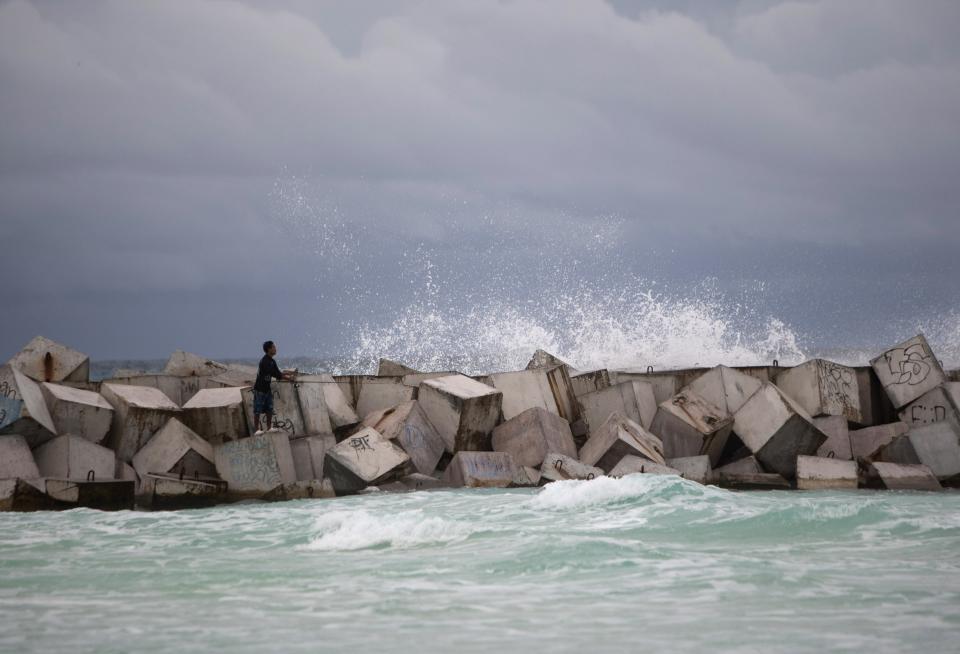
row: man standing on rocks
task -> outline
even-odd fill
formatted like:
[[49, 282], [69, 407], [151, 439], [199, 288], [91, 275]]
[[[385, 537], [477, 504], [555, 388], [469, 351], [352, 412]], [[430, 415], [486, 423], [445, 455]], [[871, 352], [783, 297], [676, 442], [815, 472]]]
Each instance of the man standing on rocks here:
[[273, 357], [277, 354], [277, 348], [273, 341], [269, 340], [263, 343], [263, 349], [265, 353], [259, 364], [259, 368], [254, 387], [254, 433], [260, 431], [260, 414], [266, 414], [267, 420], [267, 431], [273, 427], [273, 417], [274, 411], [271, 379], [294, 381], [294, 372], [282, 372]]

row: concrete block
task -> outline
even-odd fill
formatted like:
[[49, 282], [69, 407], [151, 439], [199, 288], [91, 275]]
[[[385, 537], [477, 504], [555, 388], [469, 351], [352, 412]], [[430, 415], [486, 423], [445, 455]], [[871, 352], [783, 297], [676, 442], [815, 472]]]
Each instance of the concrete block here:
[[617, 478], [632, 474], [680, 475], [680, 471], [664, 464], [655, 463], [645, 458], [632, 455], [626, 455], [610, 470], [609, 476]]
[[151, 437], [165, 425], [170, 418], [180, 415], [181, 409], [160, 391], [152, 387], [112, 384], [104, 383], [101, 388], [101, 393], [114, 410], [114, 418], [107, 442], [121, 460], [130, 462], [135, 454], [149, 441]]
[[471, 487], [504, 488], [511, 486], [517, 476], [517, 467], [511, 456], [504, 452], [466, 451], [459, 451], [453, 457], [444, 474], [443, 480], [454, 487]]
[[896, 438], [880, 450], [879, 459], [885, 462], [908, 464], [922, 464], [927, 466], [940, 481], [949, 480], [960, 475], [960, 428], [948, 422], [941, 422], [913, 427], [907, 433]]
[[203, 377], [212, 377], [226, 373], [229, 369], [226, 364], [220, 363], [201, 356], [177, 349], [169, 358], [162, 372], [166, 375], [186, 377], [192, 376]]
[[920, 334], [886, 351], [870, 362], [877, 376], [896, 409], [903, 407], [917, 399], [927, 392], [947, 381], [939, 362], [930, 348], [924, 336]]
[[781, 475], [774, 473], [718, 473], [718, 485], [724, 488], [736, 490], [791, 490], [790, 482]]
[[[300, 407], [298, 391], [295, 382], [278, 381], [274, 380], [271, 385], [274, 405], [273, 427], [282, 431], [289, 437], [308, 435], [302, 412]], [[253, 413], [253, 388], [243, 388], [242, 392], [243, 402], [248, 427], [251, 431], [255, 431]], [[261, 425], [266, 426], [266, 416], [261, 416]]]
[[532, 408], [540, 408], [559, 416], [559, 412], [544, 370], [525, 370], [521, 371], [490, 374], [485, 383], [503, 393], [501, 408], [502, 420], [507, 421]]
[[542, 475], [539, 469], [528, 466], [517, 466], [517, 475], [512, 486], [517, 487], [536, 487], [540, 485], [542, 479]]
[[64, 434], [69, 433], [82, 437], [95, 444], [100, 444], [106, 439], [112, 423], [114, 411], [111, 405], [98, 393], [57, 384], [43, 383], [41, 389], [57, 433]]
[[873, 368], [869, 366], [854, 367], [857, 380], [862, 419], [858, 426], [865, 427], [891, 423], [897, 420], [897, 412]]
[[385, 358], [380, 358], [379, 360], [377, 376], [400, 376], [421, 372], [401, 363]]
[[568, 422], [556, 414], [545, 409], [537, 407], [529, 409], [493, 429], [492, 446], [495, 451], [509, 452], [518, 465], [538, 468], [549, 452], [555, 452], [573, 458], [577, 458], [577, 451]]
[[360, 491], [369, 486], [391, 481], [409, 472], [410, 458], [401, 448], [372, 428], [367, 427], [327, 450], [324, 471], [331, 480], [338, 495]]
[[753, 455], [745, 458], [739, 459], [716, 469], [715, 472], [716, 475], [724, 474], [729, 475], [741, 475], [760, 474], [764, 472], [759, 463]]
[[642, 381], [650, 384], [653, 390], [656, 403], [660, 403], [667, 400], [704, 372], [702, 368], [653, 372], [651, 367], [645, 372], [617, 370], [609, 371], [611, 384], [624, 383], [628, 381]]
[[279, 486], [265, 494], [262, 498], [267, 501], [285, 501], [307, 499], [333, 499], [336, 495], [331, 479], [314, 479], [312, 480], [302, 480]]
[[909, 430], [909, 426], [902, 422], [895, 422], [887, 424], [849, 431], [849, 436], [851, 451], [851, 456], [854, 460], [865, 459], [870, 460], [874, 458], [882, 448]]
[[824, 416], [813, 418], [813, 423], [827, 436], [827, 440], [818, 448], [816, 456], [820, 457], [833, 458], [840, 460], [853, 460], [850, 443], [848, 422], [846, 416]]
[[0, 479], [10, 479], [17, 478], [30, 479], [37, 478], [41, 476], [33, 454], [25, 439], [19, 435], [0, 436]]
[[526, 366], [526, 370], [532, 370], [548, 368], [553, 368], [557, 366], [570, 366], [558, 357], [542, 349], [537, 349]]
[[16, 434], [22, 436], [31, 447], [35, 447], [52, 439], [58, 433], [48, 408], [40, 385], [32, 379], [12, 366], [6, 365], [0, 371], [0, 377], [3, 381], [4, 391], [3, 399], [0, 403], [0, 435]]
[[813, 424], [811, 417], [797, 404], [771, 383], [764, 383], [760, 390], [753, 394], [734, 415], [734, 431], [766, 469], [791, 479], [796, 475], [796, 457], [800, 455], [814, 455], [828, 437]]
[[666, 466], [677, 470], [681, 476], [687, 479], [704, 485], [714, 483], [714, 475], [709, 455], [698, 455], [685, 457], [671, 458], [666, 460]]
[[917, 426], [946, 421], [960, 427], [960, 382], [945, 382], [945, 383], [927, 392], [912, 402], [899, 412], [899, 417], [901, 421], [911, 426]]
[[727, 414], [732, 416], [745, 404], [747, 400], [761, 388], [764, 383], [755, 377], [726, 366], [721, 365], [713, 368], [699, 375], [688, 384], [685, 388], [692, 391], [711, 404], [718, 407]]
[[297, 477], [289, 440], [285, 432], [274, 430], [254, 436], [221, 444], [213, 448], [218, 476], [227, 482], [230, 495], [238, 497], [258, 497], [280, 485], [297, 481]]
[[425, 380], [420, 386], [419, 401], [429, 420], [443, 439], [447, 450], [453, 453], [461, 451], [485, 451], [491, 448], [491, 433], [496, 425], [500, 414], [503, 394], [496, 389], [461, 375], [455, 375]]
[[590, 480], [604, 475], [604, 471], [598, 467], [587, 465], [574, 458], [558, 452], [548, 452], [541, 465], [539, 472], [541, 481], [547, 482], [565, 480]]
[[612, 386], [609, 372], [605, 369], [579, 373], [570, 377], [571, 383], [571, 387], [576, 398], [586, 394], [606, 389]]
[[859, 391], [855, 369], [822, 359], [813, 359], [783, 372], [776, 377], [776, 385], [788, 396], [799, 404], [811, 417], [832, 416], [843, 416], [849, 421], [858, 423], [862, 421]]
[[445, 450], [445, 442], [431, 422], [418, 401], [414, 400], [385, 410], [369, 414], [362, 423], [366, 427], [372, 427], [386, 438], [394, 441], [410, 456], [412, 464], [417, 472], [427, 475], [433, 474]]
[[333, 430], [337, 430], [343, 427], [354, 425], [360, 422], [360, 418], [351, 405], [340, 386], [334, 379], [332, 375], [326, 374], [318, 375], [298, 375], [297, 380], [301, 385], [318, 384], [322, 392], [325, 405], [330, 424]]
[[364, 377], [357, 396], [356, 414], [362, 419], [372, 412], [388, 409], [402, 403], [417, 399], [417, 390], [415, 386], [408, 386], [403, 383], [403, 377]]
[[181, 478], [177, 475], [163, 474], [147, 474], [136, 495], [136, 504], [143, 508], [155, 510], [174, 510], [211, 507], [228, 500], [227, 483], [219, 480], [205, 479]]
[[182, 406], [182, 422], [200, 437], [214, 445], [248, 436], [248, 428], [244, 411], [242, 389], [237, 387], [227, 387], [225, 388], [202, 389]]
[[42, 336], [36, 336], [7, 363], [36, 381], [59, 382], [67, 381], [84, 382], [89, 381], [89, 356]]
[[291, 452], [296, 472], [297, 481], [322, 480], [324, 476], [324, 463], [327, 450], [335, 446], [337, 441], [331, 436], [307, 436], [290, 439]]
[[578, 398], [583, 419], [590, 434], [599, 427], [614, 413], [619, 413], [647, 429], [651, 426], [657, 410], [657, 406], [652, 387], [648, 382], [634, 380], [617, 384], [603, 390], [583, 395]]
[[666, 458], [690, 457], [704, 454], [709, 456], [712, 466], [718, 463], [726, 445], [733, 426], [733, 419], [724, 409], [712, 404], [687, 387], [668, 400], [660, 404], [650, 429], [663, 442], [663, 453]]
[[114, 479], [116, 470], [116, 456], [112, 450], [95, 444], [79, 436], [67, 434], [57, 437], [36, 449], [33, 454], [41, 476], [68, 479], [93, 480], [97, 481]]
[[608, 473], [625, 455], [637, 455], [665, 466], [662, 443], [659, 438], [648, 432], [639, 424], [618, 412], [614, 412], [599, 428], [594, 431], [579, 453], [579, 459], [585, 464], [598, 467]]
[[852, 489], [858, 488], [858, 471], [857, 464], [853, 461], [800, 455], [797, 461], [797, 488], [801, 490]]
[[871, 475], [881, 487], [891, 490], [907, 490], [938, 491], [943, 489], [933, 472], [926, 465], [907, 465], [884, 462], [873, 462], [870, 466]]
[[[106, 511], [133, 510], [135, 503], [135, 482], [120, 480], [86, 481], [71, 479], [56, 479], [46, 478], [45, 483], [45, 490], [48, 495], [55, 500], [69, 504], [76, 508], [88, 508]], [[98, 446], [88, 443], [94, 447]]]
[[574, 390], [570, 375], [570, 369], [564, 365], [545, 369], [545, 373], [560, 416], [570, 422], [574, 422], [581, 419], [580, 404]]
[[305, 432], [314, 435], [333, 435], [334, 429], [328, 409], [322, 383], [308, 382], [299, 377], [294, 385], [298, 396], [298, 401], [303, 419]]
[[16, 478], [4, 479], [0, 478], [0, 512], [14, 511], [19, 512], [47, 510], [63, 510], [75, 508], [75, 505], [53, 499], [45, 491], [45, 483], [42, 489], [37, 487], [34, 480], [28, 481], [24, 479]]
[[147, 374], [138, 376], [122, 377], [115, 377], [104, 380], [103, 384], [110, 384], [153, 388], [160, 391], [178, 406], [182, 406], [198, 392], [205, 387], [211, 386], [211, 380], [216, 378], [202, 377], [183, 377], [161, 374]]
[[175, 418], [171, 418], [132, 458], [132, 464], [138, 474], [142, 477], [149, 473], [176, 473], [185, 477], [217, 477], [217, 471], [213, 446]]
[[423, 490], [429, 490], [445, 488], [449, 488], [450, 484], [436, 477], [419, 473], [412, 473], [399, 478], [396, 482], [380, 486], [381, 490], [395, 492], [403, 492]]

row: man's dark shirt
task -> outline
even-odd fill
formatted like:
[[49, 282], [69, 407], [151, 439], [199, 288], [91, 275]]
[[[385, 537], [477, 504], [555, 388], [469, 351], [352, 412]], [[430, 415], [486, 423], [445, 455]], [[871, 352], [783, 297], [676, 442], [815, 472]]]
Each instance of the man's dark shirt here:
[[269, 355], [264, 355], [259, 364], [259, 368], [254, 387], [254, 391], [271, 394], [271, 377], [278, 379], [282, 379], [282, 373], [274, 359]]

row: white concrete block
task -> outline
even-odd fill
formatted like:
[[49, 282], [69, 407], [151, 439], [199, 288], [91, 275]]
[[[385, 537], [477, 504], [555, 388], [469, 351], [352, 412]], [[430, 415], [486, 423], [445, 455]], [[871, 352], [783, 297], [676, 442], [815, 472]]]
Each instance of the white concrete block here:
[[320, 480], [324, 479], [324, 464], [326, 451], [337, 444], [333, 436], [305, 436], [295, 438], [290, 440], [291, 451], [298, 481]]
[[330, 479], [314, 479], [310, 480], [301, 480], [279, 486], [265, 494], [262, 499], [269, 501], [284, 501], [308, 499], [329, 499], [335, 497], [335, 490]]
[[696, 456], [682, 457], [666, 459], [666, 466], [677, 470], [683, 478], [705, 485], [713, 483], [714, 479], [712, 464], [708, 455], [700, 455]]
[[591, 480], [598, 477], [604, 476], [604, 471], [597, 467], [584, 464], [575, 458], [559, 452], [547, 452], [539, 471], [541, 479], [545, 481], [574, 480]]
[[19, 435], [0, 436], [0, 479], [10, 479], [14, 478], [33, 479], [41, 476], [33, 454], [25, 439]]
[[419, 402], [431, 423], [443, 439], [448, 451], [455, 453], [462, 450], [477, 451], [489, 450], [491, 445], [491, 433], [496, 425], [500, 414], [503, 394], [496, 389], [461, 375], [454, 375], [425, 380], [420, 386]]
[[614, 385], [606, 389], [583, 395], [578, 398], [583, 419], [590, 434], [606, 421], [610, 415], [616, 412], [639, 424], [645, 429], [650, 429], [657, 410], [657, 406], [652, 387], [648, 382], [636, 381], [629, 381]]
[[862, 421], [859, 390], [856, 371], [852, 368], [821, 359], [814, 359], [782, 372], [776, 378], [775, 384], [788, 396], [795, 401], [812, 417], [831, 416], [843, 416], [849, 421], [858, 423]]
[[941, 482], [960, 476], [960, 428], [948, 422], [939, 422], [911, 427], [907, 433], [894, 439], [880, 451], [880, 458], [886, 462], [926, 465]]
[[414, 400], [389, 409], [372, 413], [365, 418], [362, 425], [374, 428], [386, 438], [396, 442], [410, 457], [416, 472], [427, 475], [433, 474], [445, 450], [445, 442], [429, 419], [418, 401]]
[[760, 390], [763, 382], [755, 377], [722, 365], [713, 368], [699, 375], [685, 387], [694, 392], [711, 404], [720, 408], [731, 416], [737, 412], [753, 394]]
[[511, 486], [517, 476], [517, 467], [511, 456], [504, 452], [466, 451], [459, 451], [454, 456], [444, 473], [444, 481], [455, 487], [504, 488]]
[[[304, 420], [299, 401], [299, 397], [295, 382], [279, 381], [274, 380], [271, 385], [274, 405], [273, 427], [282, 431], [290, 437], [309, 435]], [[248, 428], [255, 432], [253, 410], [254, 406], [253, 399], [253, 388], [243, 388], [242, 393]], [[266, 427], [266, 417], [261, 415], [261, 429]]]
[[311, 382], [298, 378], [295, 384], [306, 433], [314, 435], [333, 435], [334, 428], [329, 413], [323, 388], [323, 384]]
[[32, 340], [7, 363], [20, 370], [35, 381], [60, 382], [65, 381], [84, 382], [89, 380], [89, 356], [40, 335]]
[[733, 418], [723, 409], [709, 402], [687, 387], [659, 406], [650, 431], [659, 437], [663, 444], [663, 453], [666, 458], [690, 457], [704, 454], [709, 456], [713, 466], [718, 463], [726, 445], [733, 426]]
[[661, 465], [665, 464], [662, 443], [659, 438], [648, 432], [639, 424], [618, 412], [614, 412], [599, 428], [594, 431], [579, 453], [579, 459], [588, 465], [599, 467], [605, 471], [612, 470], [623, 457], [629, 454], [643, 457]]
[[130, 462], [133, 457], [170, 418], [180, 415], [181, 411], [177, 405], [159, 390], [151, 387], [114, 384], [104, 383], [101, 388], [101, 393], [114, 410], [114, 418], [107, 442], [121, 460]]
[[902, 408], [947, 380], [938, 360], [930, 348], [924, 336], [920, 334], [888, 350], [870, 362], [872, 366], [895, 408]]
[[52, 439], [58, 433], [39, 384], [16, 368], [9, 365], [0, 370], [0, 376], [3, 380], [5, 390], [4, 397], [0, 404], [0, 434], [16, 434], [22, 436], [31, 447], [35, 447]]
[[287, 435], [283, 431], [273, 430], [259, 435], [224, 443], [214, 447], [216, 467], [219, 476], [228, 483], [228, 494], [238, 497], [258, 497], [280, 485], [297, 481], [295, 468]]
[[42, 383], [41, 389], [57, 433], [63, 434], [70, 433], [84, 438], [92, 443], [99, 444], [105, 440], [110, 430], [114, 412], [113, 408], [99, 393], [51, 383]]
[[318, 384], [322, 392], [325, 405], [331, 426], [335, 430], [347, 426], [354, 425], [360, 422], [360, 418], [351, 405], [340, 386], [334, 379], [332, 375], [325, 374], [317, 375], [299, 375], [297, 379], [300, 384]]
[[226, 387], [224, 388], [202, 389], [183, 405], [182, 422], [199, 436], [214, 446], [226, 441], [237, 440], [249, 434], [244, 410], [242, 389], [238, 387]]
[[325, 475], [331, 479], [337, 494], [356, 492], [368, 486], [374, 486], [379, 483], [392, 481], [409, 472], [410, 458], [401, 448], [372, 428], [366, 427], [327, 450], [324, 469]]
[[62, 435], [41, 446], [33, 452], [41, 476], [68, 479], [92, 480], [97, 481], [115, 479], [116, 457], [112, 450], [95, 444], [79, 436], [71, 435]]
[[586, 394], [606, 389], [612, 385], [609, 372], [605, 369], [594, 370], [594, 371], [583, 372], [570, 376], [572, 389], [576, 398]]
[[228, 370], [228, 366], [199, 355], [177, 350], [168, 359], [163, 370], [163, 374], [184, 377], [194, 376], [201, 377], [210, 377], [225, 374]]
[[138, 474], [142, 477], [149, 473], [176, 473], [186, 477], [216, 477], [216, 466], [213, 446], [190, 429], [176, 418], [172, 418], [132, 457], [132, 464]]
[[526, 370], [522, 371], [498, 373], [488, 376], [487, 384], [503, 393], [501, 410], [503, 420], [507, 421], [532, 408], [539, 408], [550, 412], [559, 416], [559, 411], [544, 370]]
[[849, 460], [842, 460], [800, 455], [797, 461], [797, 488], [803, 490], [848, 489], [856, 489], [858, 485], [858, 472], [856, 462]]
[[927, 392], [909, 404], [898, 413], [901, 421], [911, 426], [917, 426], [946, 421], [960, 427], [960, 382], [946, 382], [945, 383]]
[[380, 358], [379, 360], [377, 376], [402, 376], [408, 374], [418, 373], [419, 371], [400, 363], [387, 358]]
[[357, 396], [356, 414], [362, 419], [372, 412], [388, 409], [399, 404], [416, 399], [417, 395], [417, 387], [404, 384], [402, 377], [364, 377]]
[[834, 415], [813, 418], [813, 423], [827, 436], [827, 440], [818, 448], [816, 456], [841, 460], [852, 460], [852, 454], [847, 417]]
[[935, 491], [941, 490], [942, 487], [936, 477], [926, 465], [906, 465], [884, 462], [874, 462], [870, 465], [883, 487], [889, 490], [912, 490]]
[[626, 455], [609, 471], [609, 476], [617, 478], [632, 474], [644, 474], [673, 475], [680, 476], [680, 471], [664, 464], [655, 463], [645, 458], [632, 455]]
[[855, 460], [862, 459], [873, 459], [881, 449], [898, 437], [904, 434], [909, 430], [909, 426], [902, 422], [897, 422], [850, 431], [849, 436], [851, 451], [851, 457]]
[[813, 423], [811, 417], [797, 404], [771, 383], [765, 383], [734, 415], [734, 431], [766, 469], [791, 479], [795, 476], [797, 455], [814, 455], [827, 438]]
[[715, 470], [715, 474], [726, 474], [730, 475], [749, 474], [758, 474], [763, 473], [763, 470], [754, 456], [750, 456], [745, 458], [737, 460], [720, 467]]
[[493, 450], [510, 453], [517, 465], [539, 468], [544, 459], [549, 452], [555, 452], [576, 459], [577, 451], [568, 422], [554, 413], [543, 408], [538, 407], [529, 409], [494, 428], [492, 439]]

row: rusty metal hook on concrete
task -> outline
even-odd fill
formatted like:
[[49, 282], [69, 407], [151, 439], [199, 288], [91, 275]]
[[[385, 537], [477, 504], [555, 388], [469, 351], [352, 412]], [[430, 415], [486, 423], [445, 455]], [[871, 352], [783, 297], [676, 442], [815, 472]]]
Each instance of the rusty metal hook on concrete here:
[[90, 482], [95, 481], [95, 470], [91, 469], [87, 471], [86, 480]]

